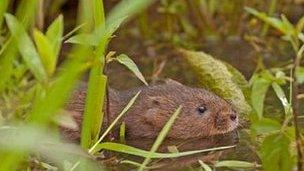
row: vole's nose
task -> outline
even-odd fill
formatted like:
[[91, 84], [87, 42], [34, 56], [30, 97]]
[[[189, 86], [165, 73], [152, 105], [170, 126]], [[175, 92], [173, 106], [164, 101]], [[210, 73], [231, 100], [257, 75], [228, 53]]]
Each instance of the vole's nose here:
[[234, 113], [232, 114], [230, 114], [230, 118], [233, 122], [234, 121], [237, 119], [237, 115]]

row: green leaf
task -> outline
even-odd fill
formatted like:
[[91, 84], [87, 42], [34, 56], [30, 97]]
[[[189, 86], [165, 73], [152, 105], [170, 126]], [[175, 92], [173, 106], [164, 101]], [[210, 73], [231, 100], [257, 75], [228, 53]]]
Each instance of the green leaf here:
[[297, 22], [296, 27], [298, 33], [301, 33], [303, 31], [304, 27], [304, 16], [302, 16], [300, 20]]
[[249, 7], [245, 7], [245, 10], [249, 13], [255, 16], [271, 26], [280, 31], [285, 35], [291, 36], [290, 35], [298, 36], [294, 34], [296, 33], [296, 31], [292, 24], [290, 23], [284, 15], [282, 15], [282, 20], [278, 19], [279, 18], [270, 17], [265, 13], [264, 12], [260, 12], [254, 9]]
[[[209, 55], [203, 52], [199, 52], [191, 51], [180, 49], [180, 51], [188, 63], [197, 75], [198, 79], [202, 86], [212, 91], [219, 96], [230, 102], [239, 113], [246, 114], [250, 114], [251, 108], [247, 102], [244, 95], [242, 91], [236, 82], [234, 82], [235, 76], [230, 72], [225, 64]], [[238, 79], [240, 79], [238, 75]]]
[[37, 80], [42, 81], [46, 80], [47, 79], [47, 75], [42, 64], [38, 54], [33, 43], [30, 38], [27, 34], [24, 28], [20, 22], [12, 15], [10, 14], [6, 14], [5, 17], [6, 17], [6, 21], [11, 32], [14, 40], [16, 43], [18, 47], [19, 51], [25, 62], [36, 78]]
[[102, 24], [104, 24], [105, 20], [104, 12], [103, 1], [101, 0], [94, 0], [93, 3], [94, 16], [93, 14], [95, 24], [95, 28], [101, 25]]
[[304, 82], [304, 67], [297, 67], [296, 71], [295, 75], [296, 73], [297, 81], [301, 84], [303, 84]]
[[15, 15], [16, 15], [17, 18], [24, 27], [24, 28], [28, 28], [34, 23], [36, 16], [37, 9], [39, 0], [20, 0], [19, 5], [18, 3], [18, 8]]
[[52, 46], [48, 38], [44, 35], [39, 30], [35, 29], [33, 33], [34, 40], [41, 60], [48, 75], [50, 76], [54, 73], [56, 65], [55, 56]]
[[115, 60], [116, 60], [120, 63], [127, 67], [130, 70], [146, 85], [148, 85], [148, 84], [145, 79], [141, 72], [139, 70], [137, 66], [127, 55], [123, 54], [122, 54], [115, 58]]
[[264, 140], [259, 151], [259, 155], [262, 161], [263, 170], [268, 171], [274, 171], [272, 170], [280, 171], [284, 171], [291, 170], [294, 166], [295, 162], [290, 153], [290, 141], [288, 137], [287, 137], [283, 134], [276, 134], [268, 136], [264, 139]]
[[126, 135], [126, 132], [125, 134], [126, 130], [126, 127], [125, 122], [122, 122], [120, 126], [119, 133], [119, 138], [121, 143], [126, 143], [126, 139], [125, 141], [126, 137], [125, 139]]
[[94, 144], [97, 140], [100, 132], [101, 126], [103, 119], [103, 114], [104, 114], [102, 110], [103, 109], [104, 99], [106, 92], [106, 86], [107, 78], [105, 75], [101, 75], [100, 70], [100, 66], [96, 65], [91, 69], [90, 73], [90, 77], [88, 85], [87, 95], [86, 100], [84, 114], [84, 118], [82, 122], [81, 140], [81, 144], [83, 148], [88, 149], [93, 142]]
[[0, 93], [2, 93], [5, 88], [8, 87], [8, 84], [7, 84], [10, 80], [12, 75], [17, 73], [14, 70], [14, 61], [18, 53], [18, 51], [17, 47], [13, 41], [11, 40], [13, 39], [8, 39], [5, 43], [1, 50], [3, 50], [3, 52], [0, 56], [0, 71], [1, 69], [0, 76]]
[[[127, 160], [123, 160], [119, 163], [123, 164], [127, 164], [132, 165], [138, 167], [140, 167], [141, 163], [140, 163], [133, 161]], [[146, 167], [143, 169], [147, 170], [152, 169], [156, 169], [160, 167], [155, 166], [157, 167], [152, 167], [154, 166], [150, 167]]]
[[285, 113], [286, 117], [288, 117], [292, 115], [292, 108], [290, 103], [289, 103], [283, 90], [277, 83], [273, 82], [272, 85], [273, 88], [277, 96], [280, 100], [284, 108]]
[[148, 154], [145, 158], [145, 159], [141, 165], [138, 170], [141, 171], [143, 170], [150, 161], [152, 156], [154, 152], [155, 153], [165, 138], [167, 134], [170, 130], [175, 120], [180, 113], [182, 108], [182, 106], [179, 106], [167, 122], [162, 129], [157, 137]]
[[53, 52], [55, 56], [54, 62], [55, 64], [57, 63], [57, 59], [60, 51], [62, 37], [63, 35], [63, 16], [61, 15], [59, 15], [48, 28], [46, 33], [46, 37], [47, 37], [52, 47]]
[[[12, 41], [12, 36], [10, 36], [1, 48], [0, 53], [0, 71], [1, 69], [0, 76], [0, 91], [1, 93], [4, 89], [4, 88], [8, 86], [8, 83], [14, 73], [14, 68], [13, 63], [18, 54], [18, 49], [16, 43], [17, 42]], [[35, 10], [33, 10], [33, 7], [37, 6], [36, 1], [30, 0], [23, 0], [18, 6], [17, 11], [22, 11], [20, 12], [26, 14], [18, 17], [18, 18], [21, 22], [21, 18], [25, 29], [27, 29], [28, 25], [24, 23], [31, 23], [35, 15]], [[4, 4], [6, 0], [1, 0], [1, 4], [2, 3], [0, 8], [4, 11], [5, 5], [6, 4]]]
[[281, 128], [281, 124], [275, 120], [267, 118], [262, 118], [252, 124], [251, 127], [252, 130], [258, 134], [264, 134], [273, 133], [279, 131]]
[[10, 0], [1, 0], [0, 3], [0, 28], [2, 28], [2, 24], [4, 19], [4, 15], [6, 11], [9, 4]]
[[[8, 162], [12, 162], [16, 165], [12, 165], [14, 169], [18, 164], [20, 160], [25, 157], [24, 153], [29, 152], [32, 154], [37, 154], [42, 156], [50, 162], [55, 164], [58, 166], [62, 165], [66, 162], [74, 162], [78, 161], [81, 166], [86, 166], [90, 170], [101, 170], [102, 168], [98, 167], [97, 163], [91, 161], [90, 156], [86, 154], [83, 150], [74, 144], [63, 143], [59, 141], [58, 137], [55, 132], [51, 131], [49, 128], [41, 127], [37, 127], [23, 126], [19, 124], [17, 127], [13, 125], [4, 127], [0, 127], [0, 136], [2, 137], [0, 140], [1, 159], [2, 165], [1, 163], [0, 169], [4, 169], [6, 167], [11, 168], [6, 170], [10, 170], [13, 168], [8, 166]], [[2, 155], [5, 154], [5, 159], [8, 160], [3, 161]], [[16, 170], [20, 169], [21, 164]]]
[[204, 170], [205, 171], [212, 171], [212, 170], [208, 165], [203, 162], [204, 161], [199, 160], [199, 162], [201, 166]]
[[207, 149], [198, 150], [182, 152], [170, 153], [162, 153], [152, 152], [144, 150], [130, 146], [122, 144], [109, 142], [104, 142], [106, 143], [101, 143], [96, 147], [96, 151], [104, 150], [108, 150], [123, 153], [138, 156], [146, 158], [150, 156], [150, 158], [174, 158], [186, 156], [195, 154], [213, 151], [223, 150], [226, 149], [232, 148], [235, 146], [230, 146], [218, 147]]
[[43, 124], [49, 123], [58, 112], [59, 110], [64, 104], [68, 98], [70, 93], [73, 89], [76, 82], [79, 78], [89, 67], [85, 59], [90, 56], [90, 49], [85, 47], [79, 47], [72, 52], [73, 58], [62, 65], [57, 76], [54, 79], [51, 85], [45, 89], [38, 89], [37, 94], [33, 102], [32, 109], [29, 114], [28, 118], [29, 122]]
[[221, 167], [236, 168], [256, 168], [260, 166], [258, 165], [257, 164], [244, 161], [230, 160], [226, 160], [224, 161], [220, 161], [216, 162], [215, 167]]
[[64, 42], [69, 43], [84, 45], [97, 46], [99, 41], [98, 37], [97, 37], [92, 34], [82, 33], [83, 34], [78, 34], [69, 38], [69, 39]]
[[264, 104], [264, 100], [269, 87], [271, 83], [270, 81], [265, 79], [261, 77], [256, 77], [254, 81], [253, 80], [251, 95], [251, 101], [253, 109], [257, 112], [258, 119], [263, 117]]

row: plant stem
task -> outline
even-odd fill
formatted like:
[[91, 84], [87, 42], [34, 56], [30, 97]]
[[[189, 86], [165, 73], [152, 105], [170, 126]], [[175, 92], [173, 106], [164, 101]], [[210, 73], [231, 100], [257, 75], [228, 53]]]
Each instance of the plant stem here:
[[298, 117], [300, 113], [300, 103], [298, 98], [297, 97], [299, 93], [299, 84], [296, 76], [296, 72], [297, 70], [300, 66], [300, 64], [302, 53], [301, 53], [304, 48], [304, 46], [301, 46], [303, 47], [299, 50], [294, 62], [293, 79], [294, 81], [292, 85], [292, 90], [293, 88], [292, 95], [292, 104], [294, 120], [295, 134], [295, 138], [297, 150], [297, 157], [298, 163], [297, 163], [299, 171], [304, 169], [303, 167], [303, 163], [302, 162], [304, 161], [302, 148], [301, 137], [299, 129], [298, 121]]
[[37, 28], [41, 31], [43, 31], [44, 27], [44, 0], [39, 0], [38, 5], [37, 24], [36, 22]]
[[[273, 15], [273, 12], [274, 14], [276, 8], [277, 0], [271, 0], [271, 2], [268, 10], [268, 14], [269, 16]], [[265, 23], [264, 24], [261, 32], [261, 36], [264, 37], [267, 33], [269, 28], [269, 24]]]

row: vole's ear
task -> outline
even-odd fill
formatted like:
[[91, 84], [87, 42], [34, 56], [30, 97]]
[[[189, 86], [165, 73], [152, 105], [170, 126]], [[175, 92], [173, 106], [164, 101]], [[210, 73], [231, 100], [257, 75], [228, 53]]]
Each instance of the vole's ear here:
[[147, 123], [153, 126], [158, 128], [162, 128], [165, 123], [166, 123], [168, 115], [167, 117], [165, 114], [167, 112], [163, 111], [163, 110], [161, 106], [170, 104], [171, 103], [169, 99], [161, 96], [151, 96], [153, 97], [148, 97], [147, 111], [143, 115], [144, 118], [146, 122]]
[[168, 98], [160, 96], [151, 96], [153, 97], [148, 97], [148, 108], [157, 108], [159, 106], [169, 104], [171, 103], [171, 100]]
[[166, 84], [171, 85], [183, 86], [184, 85], [172, 79], [166, 79], [165, 82]]
[[166, 116], [162, 115], [161, 109], [155, 108], [150, 108], [152, 109], [148, 109], [146, 113], [143, 115], [146, 123], [156, 128], [162, 128], [166, 122], [167, 119]]

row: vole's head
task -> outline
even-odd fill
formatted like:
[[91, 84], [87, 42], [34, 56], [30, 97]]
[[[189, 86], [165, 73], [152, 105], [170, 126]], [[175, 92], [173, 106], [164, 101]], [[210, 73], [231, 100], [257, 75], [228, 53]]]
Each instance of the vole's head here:
[[149, 95], [149, 104], [147, 112], [144, 114], [146, 122], [147, 122], [156, 128], [161, 129], [180, 104], [182, 106], [182, 110], [175, 122], [168, 135], [168, 137], [175, 138], [193, 138], [210, 136], [229, 132], [235, 129], [238, 124], [238, 116], [235, 110], [234, 111], [230, 104], [216, 95], [204, 89], [187, 87], [176, 82], [170, 81], [167, 85], [157, 88], [158, 93]]

